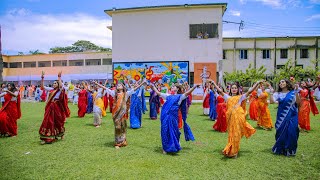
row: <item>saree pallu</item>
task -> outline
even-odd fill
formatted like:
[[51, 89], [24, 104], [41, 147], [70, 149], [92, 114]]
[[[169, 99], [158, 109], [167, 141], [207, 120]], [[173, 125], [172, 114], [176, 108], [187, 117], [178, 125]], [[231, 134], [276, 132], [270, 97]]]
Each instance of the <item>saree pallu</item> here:
[[174, 153], [175, 153], [181, 150], [180, 143], [180, 134], [181, 134], [178, 127], [178, 116], [179, 109], [180, 109], [184, 123], [184, 128], [185, 140], [187, 141], [192, 140], [193, 142], [194, 138], [194, 137], [190, 128], [186, 121], [187, 115], [187, 111], [186, 100], [182, 100], [181, 105], [178, 104], [181, 95], [180, 94], [178, 95], [174, 95], [168, 96], [166, 101], [163, 106], [160, 119], [161, 121], [161, 133], [162, 147], [165, 152]]
[[267, 92], [262, 92], [260, 96], [259, 95], [257, 103], [258, 107], [258, 112], [257, 125], [264, 128], [268, 128], [269, 129], [273, 127], [272, 122], [271, 116], [270, 115], [270, 111], [268, 107], [268, 101], [267, 103], [268, 96]]
[[276, 134], [275, 136], [276, 142], [272, 149], [272, 151], [276, 154], [281, 154], [287, 156], [294, 155], [296, 154], [298, 138], [299, 137], [298, 118], [298, 111], [297, 106], [295, 102], [295, 95], [294, 91], [289, 91], [291, 92], [287, 93], [286, 97], [282, 99], [278, 99], [279, 104], [277, 113], [277, 117], [275, 126], [276, 130]]
[[150, 112], [150, 119], [155, 120], [157, 119], [158, 110], [160, 106], [160, 99], [158, 95], [153, 91], [151, 91], [149, 100]]
[[109, 96], [109, 100], [108, 98], [109, 104], [109, 110], [111, 114], [112, 112], [112, 111], [114, 99], [110, 94]]
[[257, 92], [255, 91], [254, 90], [251, 94], [249, 101], [250, 105], [249, 106], [249, 115], [251, 120], [257, 121], [258, 115], [258, 107], [257, 100], [258, 102], [257, 96]]
[[91, 93], [89, 92], [87, 92], [87, 106], [86, 113], [92, 113], [93, 111], [93, 98]]
[[17, 134], [17, 120], [21, 117], [20, 100], [20, 94], [18, 94], [17, 99], [17, 101], [11, 101], [12, 96], [8, 93], [4, 96], [5, 101], [2, 108], [0, 110], [0, 135], [16, 136]]
[[311, 96], [309, 100], [308, 96], [309, 98], [309, 94], [308, 89], [304, 89], [300, 91], [300, 95], [301, 99], [300, 105], [298, 109], [298, 122], [301, 129], [307, 130], [311, 130], [310, 125], [310, 112], [311, 110], [314, 115], [318, 114], [318, 110], [314, 102], [312, 95]]
[[82, 90], [77, 94], [79, 95], [78, 102], [78, 117], [84, 117], [86, 113], [87, 109], [87, 92], [86, 90]]
[[146, 111], [148, 111], [146, 104], [145, 97], [145, 90], [143, 89], [141, 89], [141, 94], [142, 108], [142, 112], [144, 115]]
[[42, 89], [42, 93], [40, 97], [42, 102], [45, 102], [46, 101], [47, 93], [46, 95], [46, 90], [44, 89]]
[[106, 111], [108, 107], [108, 103], [110, 103], [108, 101], [109, 97], [108, 99], [108, 94], [105, 94], [105, 96], [103, 96], [104, 107], [104, 111]]
[[222, 96], [218, 96], [217, 99], [217, 120], [215, 124], [213, 125], [213, 129], [220, 132], [226, 132], [227, 130], [226, 112], [227, 110], [225, 101], [224, 103], [224, 98]]
[[211, 91], [210, 90], [209, 99], [209, 106], [210, 104], [209, 116], [211, 120], [215, 120], [217, 117], [216, 102], [216, 98], [213, 92]]
[[138, 95], [139, 94], [139, 90], [137, 90], [134, 94], [133, 93], [131, 97], [130, 112], [130, 128], [137, 129], [141, 127], [141, 123], [143, 107], [142, 102]]
[[237, 95], [239, 96], [234, 96], [229, 98], [227, 101], [227, 109], [226, 116], [227, 120], [228, 142], [226, 146], [223, 151], [223, 154], [228, 157], [233, 157], [237, 155], [240, 149], [240, 141], [243, 136], [247, 137], [248, 138], [253, 135], [256, 131], [246, 120], [245, 117], [245, 113], [244, 109], [243, 104], [245, 104], [245, 100], [242, 102], [241, 107], [238, 103], [241, 97], [241, 95]]
[[54, 99], [56, 93], [61, 90], [54, 90], [49, 93], [49, 96], [47, 104], [45, 108], [45, 112], [43, 121], [39, 129], [40, 139], [48, 143], [53, 142], [58, 137], [62, 137], [64, 134], [65, 130], [64, 126], [66, 118], [70, 115], [67, 111], [64, 110], [68, 109], [68, 108], [66, 104], [67, 97], [63, 89], [60, 94], [59, 99]]
[[114, 122], [115, 130], [115, 146], [121, 147], [127, 145], [126, 135], [127, 121], [126, 115], [127, 111], [127, 104], [125, 98], [126, 94], [124, 93], [117, 93], [116, 97], [117, 95], [116, 101], [113, 107], [112, 117]]

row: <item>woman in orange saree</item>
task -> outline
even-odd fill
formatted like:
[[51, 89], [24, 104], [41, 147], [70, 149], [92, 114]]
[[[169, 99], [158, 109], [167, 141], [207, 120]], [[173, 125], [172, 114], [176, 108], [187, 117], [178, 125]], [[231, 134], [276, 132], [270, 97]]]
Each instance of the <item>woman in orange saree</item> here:
[[228, 142], [222, 153], [227, 157], [231, 157], [236, 158], [240, 149], [240, 141], [243, 136], [245, 136], [248, 138], [253, 135], [257, 131], [246, 121], [245, 114], [245, 100], [250, 94], [258, 85], [261, 81], [257, 82], [246, 94], [240, 95], [239, 88], [236, 84], [231, 85], [230, 95], [226, 94], [216, 85], [214, 81], [211, 82], [221, 95], [222, 93], [227, 103], [227, 113], [226, 111], [228, 138]]
[[[258, 99], [257, 103], [258, 111], [257, 126], [262, 128], [266, 130], [270, 130], [273, 128], [272, 121], [270, 114], [270, 111], [268, 107], [268, 101], [267, 101], [269, 96], [267, 92], [266, 93], [265, 88], [263, 84], [261, 84], [260, 87], [260, 89], [258, 89]], [[269, 85], [269, 89], [272, 89], [271, 85], [269, 83], [266, 85]]]
[[257, 121], [258, 116], [257, 101], [258, 100], [257, 95], [257, 91], [254, 90], [251, 94], [249, 100], [249, 111], [250, 119], [256, 121]]
[[82, 84], [80, 86], [80, 90], [78, 94], [79, 98], [78, 96], [78, 117], [84, 117], [86, 113], [87, 107], [87, 91], [85, 87], [85, 83], [83, 81]]
[[116, 90], [111, 90], [95, 82], [95, 84], [101, 88], [103, 88], [110, 95], [114, 98], [114, 101], [112, 111], [112, 117], [114, 122], [115, 130], [115, 143], [114, 145], [117, 150], [121, 147], [127, 146], [126, 132], [127, 126], [127, 118], [128, 120], [127, 112], [127, 108], [129, 108], [127, 104], [129, 98], [136, 90], [142, 86], [145, 82], [143, 82], [129, 91], [126, 90], [126, 87], [124, 83], [120, 82], [116, 85]]
[[64, 138], [64, 134], [65, 130], [64, 126], [66, 119], [66, 118], [70, 116], [70, 111], [67, 104], [67, 96], [65, 92], [65, 90], [62, 86], [61, 77], [61, 72], [59, 72], [58, 76], [58, 80], [54, 81], [52, 89], [51, 87], [45, 87], [43, 81], [44, 83], [44, 73], [42, 73], [41, 88], [43, 90], [47, 90], [49, 93], [49, 95], [45, 109], [44, 118], [39, 130], [40, 137], [41, 141], [41, 144], [50, 144], [56, 141], [59, 136], [62, 140]]
[[301, 101], [298, 109], [298, 121], [300, 128], [301, 131], [307, 131], [311, 130], [310, 125], [310, 110], [314, 115], [319, 114], [318, 110], [313, 98], [312, 93], [310, 88], [309, 90], [305, 81], [301, 81], [300, 86], [302, 88], [299, 93]]
[[17, 135], [17, 120], [21, 117], [20, 100], [19, 92], [18, 91], [13, 83], [9, 83], [8, 85], [8, 89], [3, 90], [4, 92], [0, 94], [0, 97], [4, 96], [5, 101], [1, 109], [0, 110], [0, 135], [6, 136], [13, 137]]

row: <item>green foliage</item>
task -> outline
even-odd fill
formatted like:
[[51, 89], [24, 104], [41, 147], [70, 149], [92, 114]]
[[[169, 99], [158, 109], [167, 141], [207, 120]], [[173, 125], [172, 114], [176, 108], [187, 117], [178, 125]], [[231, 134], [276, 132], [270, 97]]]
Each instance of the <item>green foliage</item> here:
[[[37, 50], [32, 51], [31, 49], [29, 52], [29, 54], [35, 55], [38, 54], [46, 54], [42, 52], [39, 52], [41, 51], [37, 49]], [[18, 56], [19, 55], [23, 55], [23, 53], [21, 54], [21, 52], [18, 52]]]
[[243, 85], [249, 85], [260, 80], [265, 78], [266, 67], [265, 69], [264, 65], [257, 69], [253, 68], [251, 64], [249, 64], [248, 68], [243, 72], [239, 70], [235, 71], [236, 72], [229, 73], [225, 72], [225, 76], [224, 76], [228, 83], [229, 82], [239, 82]]
[[[320, 179], [320, 156], [319, 152], [320, 146], [320, 122], [318, 116], [310, 116], [312, 130], [308, 133], [300, 133], [296, 157], [286, 157], [272, 154], [271, 149], [275, 142], [275, 129], [268, 131], [260, 129], [249, 139], [243, 138], [241, 142], [240, 151], [237, 159], [224, 158], [221, 152], [227, 142], [228, 134], [216, 132], [212, 130], [213, 121], [209, 120], [207, 116], [202, 116], [202, 104], [195, 104], [189, 109], [188, 122], [196, 139], [196, 142], [185, 142], [182, 129], [180, 141], [182, 149], [177, 155], [163, 155], [161, 149], [160, 120], [153, 121], [148, 118], [148, 113], [143, 115], [142, 123], [143, 127], [139, 129], [127, 129], [128, 146], [117, 150], [113, 147], [114, 137], [114, 127], [110, 112], [103, 119], [103, 123], [100, 128], [96, 128], [92, 125], [93, 121], [93, 114], [88, 114], [83, 118], [77, 118], [77, 106], [69, 104], [72, 113], [71, 118], [67, 119], [65, 140], [49, 145], [41, 145], [38, 133], [43, 117], [45, 103], [22, 103], [22, 117], [18, 122], [18, 136], [14, 138], [0, 138], [0, 160], [1, 164], [0, 179]], [[272, 119], [274, 125], [276, 114], [276, 105], [269, 106]], [[247, 121], [256, 128], [256, 121]]]
[[94, 44], [89, 41], [83, 40], [78, 40], [78, 41], [72, 44], [72, 46], [60, 47], [56, 47], [50, 48], [49, 54], [50, 53], [64, 53], [81, 52], [91, 51], [100, 52], [109, 52], [113, 51], [109, 48], [105, 48], [100, 46], [98, 46]]
[[290, 77], [294, 77], [296, 82], [297, 81], [305, 80], [308, 78], [310, 78], [315, 79], [315, 78], [319, 72], [316, 70], [315, 66], [317, 62], [314, 60], [311, 61], [313, 65], [314, 66], [310, 66], [303, 68], [298, 66], [294, 66], [294, 61], [291, 59], [289, 59], [284, 65], [282, 68], [276, 70], [276, 74], [274, 74], [273, 83], [277, 83], [282, 79], [290, 79]]

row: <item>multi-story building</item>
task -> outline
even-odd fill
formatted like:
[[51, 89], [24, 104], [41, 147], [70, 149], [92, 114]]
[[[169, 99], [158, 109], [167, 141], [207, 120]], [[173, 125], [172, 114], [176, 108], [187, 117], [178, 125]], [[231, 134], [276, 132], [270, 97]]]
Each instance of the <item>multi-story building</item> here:
[[[266, 74], [273, 74], [275, 70], [281, 68], [290, 58], [296, 66], [306, 67], [310, 66], [315, 68], [320, 65], [319, 55], [320, 51], [319, 45], [320, 43], [320, 36], [310, 36], [308, 37], [268, 37], [246, 38], [223, 38], [223, 53], [222, 68], [224, 72], [230, 72], [238, 70], [245, 70], [251, 63], [253, 67], [258, 68], [261, 66], [265, 66], [267, 70]], [[313, 63], [314, 60], [316, 64]]]
[[36, 82], [40, 81], [41, 72], [44, 71], [46, 83], [49, 83], [57, 79], [57, 73], [61, 70], [63, 74], [62, 79], [65, 81], [77, 80], [106, 79], [112, 80], [112, 57], [111, 52], [86, 52], [82, 53], [72, 53], [50, 54], [24, 55], [8, 56], [4, 55], [3, 58], [4, 63], [3, 76], [4, 81], [10, 81], [21, 82], [25, 84]]

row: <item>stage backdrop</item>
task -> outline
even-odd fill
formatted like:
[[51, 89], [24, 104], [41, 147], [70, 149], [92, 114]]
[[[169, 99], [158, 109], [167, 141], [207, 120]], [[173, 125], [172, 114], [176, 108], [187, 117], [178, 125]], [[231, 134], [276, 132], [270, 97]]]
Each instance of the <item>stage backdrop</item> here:
[[[156, 62], [144, 62], [140, 63], [126, 62], [119, 62], [113, 63], [113, 80], [115, 84], [119, 81], [124, 81], [125, 76], [129, 80], [139, 81], [144, 76], [149, 82], [154, 83], [156, 82], [164, 84], [165, 88], [169, 89], [172, 83], [181, 82], [185, 81], [189, 82], [189, 61], [175, 61], [173, 62], [160, 61]], [[148, 93], [145, 94], [148, 95]]]
[[[216, 63], [194, 63], [194, 84], [200, 84], [204, 85], [207, 79], [211, 79], [215, 81], [216, 83], [217, 65]], [[203, 98], [203, 94], [204, 92], [203, 88], [198, 88], [193, 91], [194, 98], [195, 100], [199, 100]]]

